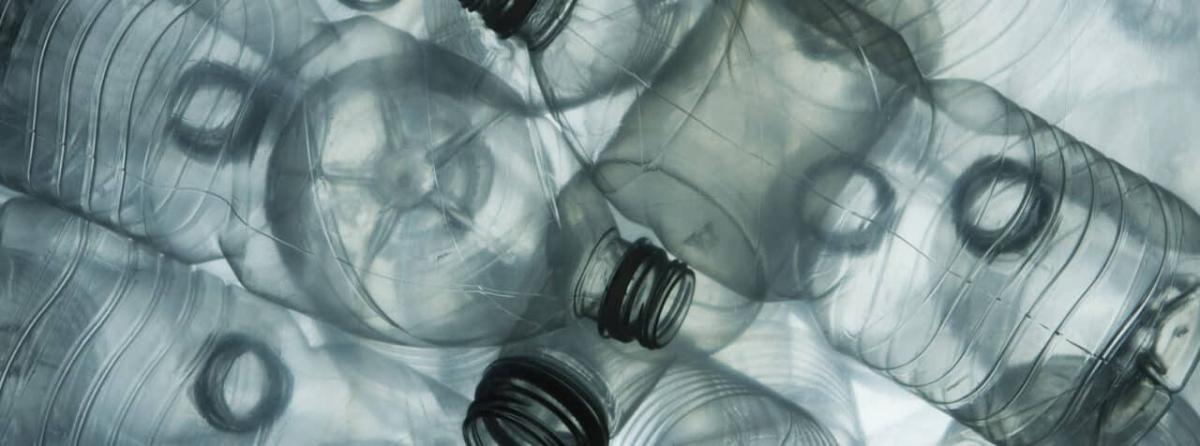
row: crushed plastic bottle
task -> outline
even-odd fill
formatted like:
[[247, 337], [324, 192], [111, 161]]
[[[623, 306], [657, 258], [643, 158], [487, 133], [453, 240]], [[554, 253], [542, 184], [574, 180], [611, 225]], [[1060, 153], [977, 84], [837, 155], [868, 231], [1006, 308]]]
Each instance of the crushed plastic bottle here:
[[793, 311], [791, 303], [770, 303], [762, 307], [756, 320], [731, 344], [712, 355], [712, 359], [745, 376], [793, 404], [808, 411], [817, 422], [831, 433], [839, 446], [865, 445], [865, 436], [860, 422], [856, 396], [849, 377], [848, 358], [832, 350], [823, 338], [818, 325], [809, 312]]
[[318, 348], [309, 344], [295, 320], [303, 317], [260, 299], [109, 230], [61, 210], [27, 199], [16, 199], [0, 208], [0, 339], [0, 441], [7, 444], [313, 444], [322, 443], [451, 445], [458, 442], [457, 428], [468, 400], [403, 365], [365, 348], [344, 342]]
[[[497, 345], [557, 328], [574, 317], [602, 317], [601, 327], [614, 337], [656, 348], [668, 342], [686, 312], [692, 273], [653, 245], [621, 241], [611, 229], [606, 202], [596, 193], [560, 194], [580, 165], [529, 111], [527, 101], [482, 67], [382, 22], [389, 1], [308, 1], [288, 9], [285, 2], [145, 1], [134, 4], [64, 0], [27, 5], [8, 23], [18, 27], [0, 106], [6, 126], [0, 155], [16, 162], [0, 164], [0, 181], [151, 243], [188, 262], [224, 257], [246, 288], [271, 300], [370, 338], [401, 344], [452, 346]], [[605, 293], [613, 277], [628, 288]], [[622, 304], [646, 310], [631, 314]]]
[[[595, 182], [622, 214], [653, 229], [667, 248], [701, 272], [745, 295], [812, 301], [824, 332], [834, 345], [995, 440], [1011, 444], [1035, 443], [1077, 420], [1101, 411], [1106, 423], [1131, 427], [1152, 425], [1195, 366], [1200, 339], [1193, 325], [1200, 301], [1194, 292], [1200, 249], [1200, 216], [1174, 196], [975, 81], [925, 79], [899, 34], [840, 0], [801, 2], [729, 0], [715, 3], [689, 31], [671, 42], [662, 69], [645, 78], [632, 68], [624, 76], [644, 89], [623, 119], [620, 131], [596, 148]], [[587, 71], [585, 60], [603, 60], [622, 68], [625, 55], [601, 44], [611, 35], [572, 33], [569, 22], [594, 11], [596, 2], [537, 2], [539, 9], [562, 5], [564, 13], [521, 21], [515, 35], [529, 43], [533, 59]], [[539, 72], [547, 94], [580, 89], [562, 69]], [[640, 25], [640, 18], [609, 14], [594, 28], [618, 30]], [[485, 7], [477, 6], [493, 29], [511, 18]], [[550, 48], [572, 48], [568, 58], [548, 52]]]

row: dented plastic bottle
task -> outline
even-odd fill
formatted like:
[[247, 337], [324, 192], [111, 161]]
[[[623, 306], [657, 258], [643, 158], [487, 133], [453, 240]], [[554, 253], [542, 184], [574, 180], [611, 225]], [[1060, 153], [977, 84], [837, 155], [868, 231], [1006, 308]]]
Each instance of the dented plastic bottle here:
[[[811, 301], [825, 334], [836, 347], [896, 381], [995, 441], [1030, 444], [1098, 411], [1111, 426], [1153, 425], [1194, 367], [1200, 340], [1193, 326], [1200, 302], [1194, 292], [1200, 251], [1200, 217], [1178, 198], [975, 81], [925, 79], [900, 35], [849, 4], [833, 0], [802, 2], [732, 0], [712, 2], [698, 23], [668, 46], [663, 67], [649, 77], [623, 75], [643, 88], [611, 138], [600, 138], [594, 176], [599, 187], [621, 213], [653, 229], [667, 248], [701, 272], [743, 294]], [[592, 42], [566, 25], [597, 2], [537, 2], [537, 8], [561, 7], [564, 14], [517, 17], [516, 33], [544, 63], [555, 40]], [[588, 54], [557, 61], [584, 71], [582, 60], [605, 60], [622, 67], [622, 55], [595, 44]], [[635, 17], [611, 15], [605, 29], [622, 29], [642, 23]], [[515, 17], [479, 7], [489, 25]], [[542, 76], [547, 92], [558, 89], [558, 76]]]
[[[583, 180], [571, 181], [578, 165], [568, 151], [556, 149], [524, 116], [522, 102], [504, 83], [471, 62], [371, 20], [358, 19], [336, 24], [299, 51], [277, 108], [268, 116], [260, 139], [262, 160], [245, 178], [263, 180], [240, 189], [250, 194], [238, 202], [258, 204], [239, 212], [246, 220], [220, 241], [236, 273], [249, 289], [337, 322], [357, 333], [391, 342], [440, 346], [495, 345], [551, 330], [576, 316], [597, 318], [612, 337], [654, 348], [668, 342], [690, 297], [692, 275], [686, 266], [647, 243], [620, 240], [605, 200]], [[622, 313], [622, 305], [646, 310]]]
[[563, 191], [580, 165], [547, 128], [549, 123], [528, 117], [528, 103], [500, 79], [471, 62], [381, 22], [387, 1], [262, 2], [170, 1], [117, 2], [66, 0], [22, 5], [6, 24], [18, 27], [6, 76], [1, 156], [15, 161], [0, 166], [0, 181], [151, 243], [189, 262], [224, 257], [246, 289], [366, 337], [400, 344], [452, 346], [493, 345], [555, 329], [575, 317], [595, 317], [612, 337], [656, 348], [669, 341], [687, 309], [692, 278], [687, 267], [646, 242], [626, 242], [617, 236], [605, 201], [598, 193]]
[[708, 361], [688, 361], [673, 365], [661, 378], [658, 385], [641, 403], [622, 434], [625, 440], [617, 440], [615, 444], [707, 444], [836, 446], [842, 443], [815, 417], [815, 411], [823, 408], [796, 405], [734, 370]]
[[0, 208], [0, 274], [5, 285], [0, 294], [0, 442], [7, 444], [248, 444], [387, 443], [448, 445], [458, 443], [457, 427], [468, 400], [399, 363], [350, 343], [312, 346], [296, 322], [304, 317], [264, 301], [109, 230], [51, 206], [19, 198]]

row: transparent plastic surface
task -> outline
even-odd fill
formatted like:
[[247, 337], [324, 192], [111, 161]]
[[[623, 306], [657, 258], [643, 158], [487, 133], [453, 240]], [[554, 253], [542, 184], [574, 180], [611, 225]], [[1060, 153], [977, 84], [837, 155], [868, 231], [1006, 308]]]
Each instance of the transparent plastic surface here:
[[690, 356], [667, 371], [613, 443], [619, 444], [828, 444], [848, 446], [865, 444], [854, 395], [842, 358], [824, 343], [814, 320], [803, 320], [783, 304], [770, 304], [763, 307], [758, 317], [737, 340], [709, 358], [699, 355]]
[[463, 425], [463, 436], [468, 445], [561, 444], [603, 445], [621, 429], [662, 375], [678, 357], [674, 349], [649, 351], [602, 339], [593, 329], [582, 324], [506, 347], [498, 359], [489, 366], [479, 384]]
[[[685, 308], [691, 273], [653, 246], [616, 240], [606, 204], [597, 193], [563, 192], [580, 165], [543, 118], [530, 118], [528, 100], [478, 65], [393, 27], [403, 24], [391, 10], [395, 2], [326, 0], [293, 2], [155, 1], [123, 2], [67, 0], [14, 5], [0, 21], [12, 35], [0, 109], [2, 130], [0, 181], [143, 240], [187, 261], [227, 259], [244, 287], [271, 300], [371, 338], [398, 344], [452, 346], [495, 345], [554, 329], [573, 317], [593, 317], [576, 298], [612, 305], [630, 295], [647, 309], [645, 321], [627, 314], [603, 318], [602, 327], [618, 338], [656, 348], [669, 341], [678, 320], [653, 321], [655, 308]], [[628, 259], [650, 271], [624, 289], [604, 294], [619, 265], [587, 264], [604, 240], [602, 261], [620, 262], [634, 246], [643, 257]], [[588, 287], [577, 284], [588, 266]]]
[[296, 321], [304, 317], [264, 301], [95, 224], [55, 208], [26, 199], [16, 199], [0, 207], [0, 273], [4, 286], [0, 291], [0, 421], [0, 442], [7, 444], [457, 444], [457, 429], [468, 400], [401, 364], [352, 343], [312, 346]]
[[739, 373], [807, 412], [836, 439], [836, 443], [843, 446], [864, 445], [865, 441], [855, 394], [850, 381], [850, 371], [846, 366], [849, 359], [833, 350], [824, 340], [818, 324], [807, 311], [794, 311], [792, 303], [771, 303], [763, 306], [757, 319], [732, 343], [712, 356], [715, 361]]
[[706, 360], [676, 362], [660, 379], [659, 383], [640, 405], [615, 443], [635, 445], [676, 444], [800, 445], [815, 446], [834, 446], [842, 444], [815, 415], [817, 411], [830, 408], [797, 405], [783, 398], [731, 368]]
[[[901, 36], [851, 5], [835, 1], [718, 1], [674, 46], [653, 78], [637, 78], [645, 85], [611, 140], [583, 151], [599, 151], [594, 174], [597, 184], [622, 214], [653, 229], [667, 248], [699, 270], [745, 295], [811, 300], [823, 330], [833, 344], [992, 438], [1015, 444], [1034, 443], [1073, 421], [1102, 410], [1113, 419], [1151, 421], [1163, 395], [1179, 390], [1194, 365], [1198, 348], [1194, 319], [1185, 323], [1193, 305], [1200, 218], [1177, 198], [976, 81], [926, 79]], [[583, 60], [624, 60], [597, 44]], [[554, 76], [542, 77], [548, 97], [558, 87]]]
[[1200, 9], [1195, 2], [1184, 0], [1046, 0], [1024, 1], [966, 0], [941, 1], [923, 0], [853, 0], [849, 1], [898, 31], [906, 39], [919, 66], [931, 78], [967, 78], [982, 81], [1054, 123], [1082, 101], [1144, 87], [1182, 77], [1191, 80], [1200, 64], [1194, 55], [1200, 48]]

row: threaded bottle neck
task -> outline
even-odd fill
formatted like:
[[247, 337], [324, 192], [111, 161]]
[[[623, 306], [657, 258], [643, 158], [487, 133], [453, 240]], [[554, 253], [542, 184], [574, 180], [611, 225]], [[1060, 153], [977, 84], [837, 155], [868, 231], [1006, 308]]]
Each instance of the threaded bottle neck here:
[[510, 357], [497, 360], [488, 368], [476, 389], [474, 401], [469, 406], [463, 426], [463, 435], [468, 445], [501, 444], [528, 444], [543, 445], [574, 444], [599, 445], [608, 444], [609, 433], [607, 416], [598, 398], [590, 392], [581, 379], [570, 372], [568, 368], [555, 364], [549, 359], [530, 357]]
[[683, 262], [670, 259], [665, 251], [644, 238], [631, 244], [619, 238], [615, 230], [611, 230], [601, 238], [591, 253], [575, 289], [575, 309], [577, 314], [595, 319], [601, 335], [622, 342], [636, 341], [647, 349], [659, 349], [665, 347], [676, 336], [691, 306], [695, 281], [694, 272]]

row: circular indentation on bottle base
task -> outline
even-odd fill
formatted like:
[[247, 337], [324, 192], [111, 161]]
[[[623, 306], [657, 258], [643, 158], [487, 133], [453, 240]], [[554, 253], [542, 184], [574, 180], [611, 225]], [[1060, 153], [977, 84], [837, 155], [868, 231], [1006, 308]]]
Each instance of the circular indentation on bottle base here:
[[178, 79], [169, 97], [169, 114], [167, 128], [185, 149], [185, 154], [194, 159], [205, 161], [211, 161], [219, 157], [223, 148], [231, 144], [239, 143], [236, 133], [239, 121], [246, 118], [250, 96], [250, 83], [237, 69], [223, 64], [204, 62], [189, 67]]
[[974, 252], [998, 254], [1022, 251], [1035, 241], [1049, 227], [1054, 204], [1051, 194], [1040, 182], [1039, 176], [1027, 166], [1012, 159], [1000, 157], [990, 157], [977, 162], [964, 171], [957, 180], [952, 193], [952, 209], [956, 229], [964, 244]]
[[[197, 411], [216, 429], [229, 432], [249, 432], [270, 424], [286, 409], [291, 397], [292, 378], [281, 358], [265, 344], [246, 335], [230, 334], [218, 340], [208, 356], [193, 386], [193, 395]], [[231, 404], [227, 379], [237, 363], [253, 359], [262, 372], [261, 381], [263, 385], [254, 404], [243, 410], [235, 410]]]
[[822, 243], [822, 248], [843, 252], [863, 252], [872, 250], [879, 246], [894, 219], [896, 194], [894, 189], [879, 170], [858, 160], [841, 156], [834, 156], [820, 161], [810, 166], [805, 173], [806, 182], [801, 184], [805, 189], [798, 211], [805, 232], [814, 234]]

